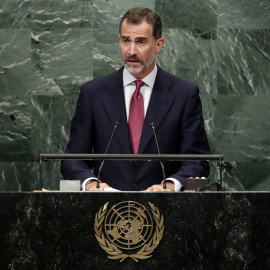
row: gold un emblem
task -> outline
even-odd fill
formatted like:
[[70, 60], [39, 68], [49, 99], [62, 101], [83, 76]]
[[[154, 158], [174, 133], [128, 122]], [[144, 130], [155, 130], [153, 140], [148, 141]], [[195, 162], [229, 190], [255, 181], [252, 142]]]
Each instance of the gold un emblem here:
[[163, 215], [161, 215], [157, 207], [148, 202], [151, 210], [150, 213], [144, 205], [131, 201], [126, 201], [117, 204], [108, 209], [109, 201], [104, 205], [95, 216], [95, 222], [94, 226], [96, 239], [103, 250], [104, 250], [109, 254], [108, 258], [111, 259], [123, 261], [127, 258], [131, 258], [138, 263], [138, 259], [147, 259], [151, 257], [153, 252], [163, 237], [164, 227], [164, 220]]

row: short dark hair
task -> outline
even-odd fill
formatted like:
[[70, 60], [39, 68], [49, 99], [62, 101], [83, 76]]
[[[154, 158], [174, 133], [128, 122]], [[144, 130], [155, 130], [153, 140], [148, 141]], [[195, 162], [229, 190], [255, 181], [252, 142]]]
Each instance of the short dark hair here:
[[120, 22], [119, 31], [120, 35], [121, 33], [121, 27], [124, 20], [127, 19], [127, 22], [133, 24], [139, 24], [143, 22], [145, 20], [146, 22], [151, 24], [153, 29], [153, 35], [156, 40], [162, 37], [162, 24], [159, 15], [150, 10], [151, 9], [140, 7], [136, 7], [127, 11], [123, 16]]

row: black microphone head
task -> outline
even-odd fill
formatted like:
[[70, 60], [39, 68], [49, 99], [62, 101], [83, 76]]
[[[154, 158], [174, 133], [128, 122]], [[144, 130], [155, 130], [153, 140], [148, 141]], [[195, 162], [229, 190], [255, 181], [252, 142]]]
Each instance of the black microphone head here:
[[115, 118], [115, 125], [116, 123], [118, 126], [121, 121], [122, 117], [119, 115], [118, 114]]
[[150, 125], [154, 125], [155, 122], [153, 117], [151, 115], [148, 119], [148, 121]]

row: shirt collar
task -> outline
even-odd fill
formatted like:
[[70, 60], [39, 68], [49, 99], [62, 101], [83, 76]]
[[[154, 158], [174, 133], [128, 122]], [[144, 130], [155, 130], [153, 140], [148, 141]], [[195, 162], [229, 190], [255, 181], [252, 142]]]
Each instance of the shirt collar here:
[[[157, 72], [157, 66], [156, 63], [152, 72], [142, 79], [141, 80], [150, 87], [153, 88]], [[132, 83], [136, 80], [137, 80], [134, 76], [130, 74], [126, 68], [124, 68], [123, 75], [123, 81], [124, 87]]]

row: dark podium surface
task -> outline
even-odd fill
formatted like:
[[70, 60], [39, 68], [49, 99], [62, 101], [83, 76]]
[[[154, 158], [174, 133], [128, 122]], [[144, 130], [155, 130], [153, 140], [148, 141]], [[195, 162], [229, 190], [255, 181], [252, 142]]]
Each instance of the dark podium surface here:
[[[103, 192], [95, 193], [70, 192], [66, 193], [39, 192], [41, 193], [0, 193], [0, 229], [1, 233], [0, 256], [0, 269], [270, 269], [270, 192], [217, 192], [175, 193], [107, 193]], [[162, 240], [152, 254], [151, 258], [136, 262], [130, 257], [121, 262], [107, 258], [108, 254], [101, 248], [95, 237], [94, 223], [96, 212], [109, 201], [109, 207], [125, 201], [133, 201], [148, 207], [149, 202], [156, 206], [164, 217], [164, 232]]]

